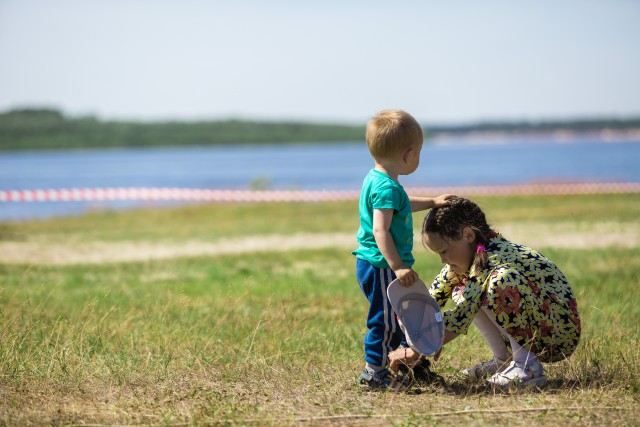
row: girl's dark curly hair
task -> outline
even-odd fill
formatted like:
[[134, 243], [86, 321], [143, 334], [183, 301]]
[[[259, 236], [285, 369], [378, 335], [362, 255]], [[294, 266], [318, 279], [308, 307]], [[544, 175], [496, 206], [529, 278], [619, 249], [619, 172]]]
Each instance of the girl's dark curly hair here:
[[[478, 205], [467, 199], [459, 197], [453, 197], [448, 199], [449, 205], [438, 207], [431, 209], [425, 217], [422, 228], [423, 243], [426, 233], [437, 233], [446, 240], [456, 240], [460, 239], [464, 228], [468, 227], [474, 232], [477, 244], [486, 245], [493, 234], [495, 233], [488, 224], [484, 213]], [[487, 260], [487, 251], [476, 251], [472, 264], [477, 272], [486, 266]]]

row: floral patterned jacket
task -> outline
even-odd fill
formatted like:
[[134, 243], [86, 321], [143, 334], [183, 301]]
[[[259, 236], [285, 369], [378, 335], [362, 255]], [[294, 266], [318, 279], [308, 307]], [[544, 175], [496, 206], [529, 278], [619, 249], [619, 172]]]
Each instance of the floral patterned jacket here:
[[561, 360], [573, 353], [578, 343], [581, 329], [576, 300], [566, 278], [556, 265], [538, 252], [526, 246], [515, 244], [496, 234], [486, 246], [488, 257], [487, 265], [480, 271], [471, 270], [467, 275], [457, 275], [446, 265], [430, 286], [430, 292], [442, 309], [450, 298], [456, 303], [455, 308], [444, 313], [445, 328], [457, 334], [466, 334], [479, 308], [484, 306], [494, 313], [497, 322], [524, 347], [534, 352], [544, 361]]

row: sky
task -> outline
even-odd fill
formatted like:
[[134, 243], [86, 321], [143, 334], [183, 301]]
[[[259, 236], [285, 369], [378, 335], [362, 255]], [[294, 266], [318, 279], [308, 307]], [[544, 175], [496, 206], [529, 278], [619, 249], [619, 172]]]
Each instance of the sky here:
[[361, 123], [382, 109], [403, 108], [422, 122], [445, 124], [500, 120], [545, 120], [606, 117], [640, 117], [640, 0], [499, 1], [495, 0], [404, 1], [352, 0], [297, 1], [293, 0], [250, 1], [182, 0], [0, 0], [0, 111], [29, 107], [53, 107], [70, 115], [129, 120], [192, 120], [234, 118], [268, 120], [292, 120]]

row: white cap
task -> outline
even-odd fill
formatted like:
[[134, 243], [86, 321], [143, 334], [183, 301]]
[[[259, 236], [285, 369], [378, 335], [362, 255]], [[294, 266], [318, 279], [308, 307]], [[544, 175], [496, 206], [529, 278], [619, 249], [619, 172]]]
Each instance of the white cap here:
[[397, 316], [401, 327], [411, 348], [426, 356], [436, 353], [442, 346], [444, 335], [444, 324], [440, 307], [429, 293], [424, 283], [420, 279], [410, 287], [403, 286], [397, 278], [389, 284], [387, 291], [388, 298]]

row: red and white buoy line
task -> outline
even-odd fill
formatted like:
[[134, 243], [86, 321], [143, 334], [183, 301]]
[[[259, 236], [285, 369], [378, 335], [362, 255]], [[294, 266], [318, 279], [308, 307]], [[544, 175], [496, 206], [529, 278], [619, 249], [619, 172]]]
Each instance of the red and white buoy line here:
[[[273, 190], [236, 190], [189, 188], [125, 188], [79, 188], [57, 189], [15, 190], [0, 190], [0, 202], [55, 202], [78, 201], [192, 201], [215, 202], [306, 202], [358, 200], [360, 191], [341, 191]], [[621, 183], [524, 184], [520, 185], [490, 186], [423, 187], [406, 188], [410, 195], [433, 195], [449, 193], [465, 196], [545, 195], [572, 195], [585, 194], [640, 193], [640, 183]]]

